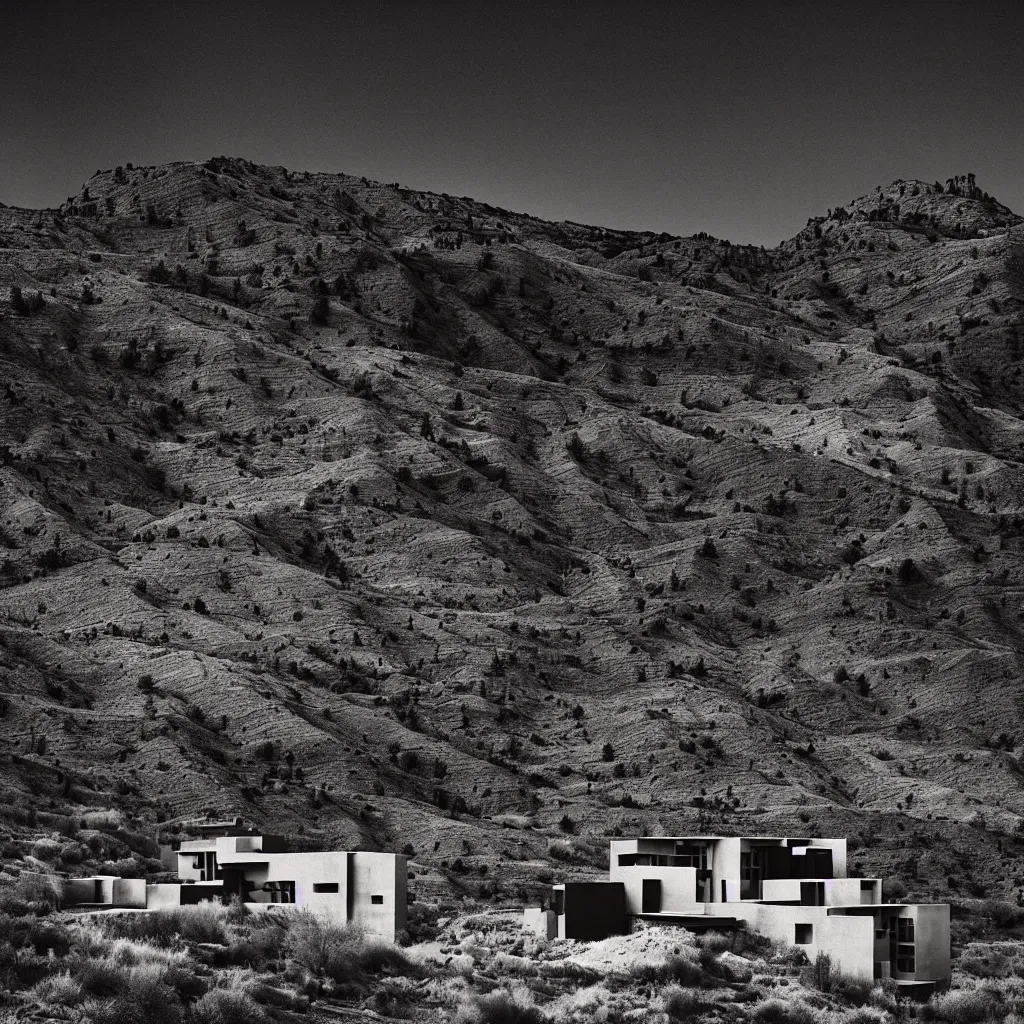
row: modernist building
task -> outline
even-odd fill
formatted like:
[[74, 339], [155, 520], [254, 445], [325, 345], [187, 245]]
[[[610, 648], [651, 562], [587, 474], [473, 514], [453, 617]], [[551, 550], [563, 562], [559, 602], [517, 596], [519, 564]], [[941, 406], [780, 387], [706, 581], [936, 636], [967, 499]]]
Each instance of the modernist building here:
[[262, 834], [235, 821], [199, 826], [204, 838], [182, 842], [175, 850], [164, 850], [162, 858], [176, 873], [176, 882], [145, 885], [141, 880], [69, 879], [65, 885], [65, 904], [154, 909], [236, 899], [256, 910], [272, 907], [304, 908], [341, 925], [352, 924], [391, 940], [406, 926], [407, 902], [407, 858], [402, 855], [366, 852], [290, 852], [282, 837]]
[[747, 927], [773, 939], [802, 947], [810, 959], [824, 952], [845, 975], [867, 981], [891, 978], [901, 985], [946, 985], [950, 976], [949, 905], [909, 905], [881, 903], [881, 880], [847, 877], [846, 839], [699, 836], [695, 837], [659, 837], [611, 841], [608, 882], [572, 883], [553, 887], [551, 911], [530, 911], [526, 924], [543, 935], [593, 940], [627, 932], [637, 920], [678, 924], [695, 929]]

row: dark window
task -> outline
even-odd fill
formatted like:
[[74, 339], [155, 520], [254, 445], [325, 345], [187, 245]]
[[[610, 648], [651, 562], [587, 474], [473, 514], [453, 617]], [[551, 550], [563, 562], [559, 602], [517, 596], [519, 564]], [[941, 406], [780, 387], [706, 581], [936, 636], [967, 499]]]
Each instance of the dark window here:
[[262, 891], [269, 893], [269, 902], [274, 903], [280, 903], [295, 904], [295, 881], [288, 881], [269, 881], [262, 884]]
[[333, 883], [327, 882], [313, 883], [313, 893], [339, 893], [339, 884], [335, 882]]
[[915, 963], [915, 959], [912, 957], [897, 957], [897, 971], [903, 973], [915, 973], [916, 968]]
[[661, 910], [662, 896], [662, 884], [660, 879], [643, 879], [642, 884], [642, 902], [641, 913], [659, 913]]
[[565, 913], [565, 893], [564, 889], [557, 889], [553, 891], [553, 909], [555, 914], [559, 916]]
[[809, 944], [813, 942], [813, 925], [809, 923], [797, 923], [795, 926], [795, 944]]
[[384, 896], [375, 894], [371, 896], [371, 904], [384, 904]]

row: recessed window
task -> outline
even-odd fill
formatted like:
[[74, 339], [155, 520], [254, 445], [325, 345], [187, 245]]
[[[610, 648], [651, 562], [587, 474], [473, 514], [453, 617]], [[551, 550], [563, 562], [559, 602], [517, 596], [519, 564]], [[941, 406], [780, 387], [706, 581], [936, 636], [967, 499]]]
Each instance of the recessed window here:
[[371, 895], [371, 904], [380, 905], [384, 904], [384, 899], [383, 895], [373, 894], [375, 895]]
[[798, 923], [795, 926], [795, 944], [811, 944], [813, 941], [813, 925], [809, 923], [804, 924]]
[[327, 882], [313, 883], [313, 893], [339, 893], [339, 884], [335, 882], [333, 883]]

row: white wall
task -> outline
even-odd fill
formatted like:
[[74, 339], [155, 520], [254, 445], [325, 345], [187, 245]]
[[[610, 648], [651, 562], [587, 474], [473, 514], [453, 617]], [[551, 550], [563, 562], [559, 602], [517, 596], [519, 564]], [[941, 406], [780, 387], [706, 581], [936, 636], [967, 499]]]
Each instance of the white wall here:
[[[271, 903], [270, 894], [259, 891], [263, 883], [289, 881], [295, 884], [295, 906], [304, 907], [339, 924], [353, 923], [372, 933], [390, 939], [407, 926], [407, 858], [402, 855], [366, 852], [327, 851], [272, 854], [244, 853], [230, 855], [226, 865], [242, 869], [247, 880], [257, 887], [250, 897], [258, 903]], [[316, 893], [313, 886], [319, 883], [337, 884], [338, 892]], [[383, 898], [380, 903], [373, 903], [374, 895]]]
[[819, 952], [828, 954], [837, 968], [845, 975], [869, 982], [873, 981], [874, 965], [874, 919], [870, 916], [829, 916], [827, 907], [776, 906], [747, 901], [715, 906], [715, 912], [733, 916], [746, 922], [748, 928], [784, 944], [795, 945], [797, 923], [812, 925], [812, 942], [798, 946], [812, 963]]
[[662, 884], [661, 913], [702, 913], [704, 904], [696, 901], [696, 868], [659, 866], [619, 866], [616, 859], [610, 864], [609, 881], [623, 883], [625, 890], [626, 914], [642, 913], [642, 884], [645, 879], [658, 879]]
[[741, 838], [724, 838], [716, 841], [711, 847], [712, 865], [712, 899], [717, 903], [722, 900], [722, 887], [721, 883], [723, 879], [733, 884], [727, 886], [727, 898], [739, 901]]
[[836, 839], [824, 839], [816, 838], [811, 841], [811, 848], [828, 848], [832, 850], [833, 858], [833, 878], [838, 879], [847, 878], [847, 842], [846, 838]]
[[146, 907], [151, 910], [172, 908], [180, 906], [180, 894], [181, 886], [175, 883], [147, 884], [146, 891]]
[[915, 978], [920, 981], [948, 981], [951, 973], [950, 956], [950, 913], [949, 906], [944, 904], [914, 905], [908, 908], [915, 920]]
[[[865, 904], [876, 904], [881, 902], [881, 884], [879, 879], [842, 878], [829, 881], [825, 880], [825, 901], [828, 906], [845, 906]], [[861, 882], [872, 882], [871, 891], [862, 893]]]
[[145, 909], [147, 905], [147, 887], [145, 879], [133, 879], [115, 878], [112, 883], [112, 906], [136, 909]]
[[525, 908], [523, 916], [523, 928], [544, 939], [556, 938], [558, 929], [557, 917], [553, 911], [539, 908]]
[[[353, 866], [351, 883], [353, 887], [352, 910], [352, 922], [393, 941], [397, 932], [405, 929], [407, 922], [407, 860], [406, 856], [366, 852], [357, 852], [351, 855]], [[372, 894], [383, 895], [384, 904], [372, 904]]]

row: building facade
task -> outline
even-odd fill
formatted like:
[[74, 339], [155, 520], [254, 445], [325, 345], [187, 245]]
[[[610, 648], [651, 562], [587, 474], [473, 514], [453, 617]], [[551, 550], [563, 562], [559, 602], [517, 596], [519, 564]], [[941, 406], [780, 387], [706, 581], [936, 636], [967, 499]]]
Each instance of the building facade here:
[[[71, 906], [94, 904], [152, 909], [237, 900], [255, 911], [270, 908], [305, 909], [340, 925], [350, 924], [392, 941], [406, 926], [407, 904], [407, 858], [402, 855], [359, 851], [291, 852], [282, 838], [248, 829], [236, 821], [199, 827], [205, 837], [184, 841], [174, 851], [163, 851], [164, 863], [173, 864], [177, 881], [148, 885], [135, 879], [130, 901], [114, 902], [120, 880], [69, 879], [65, 885], [65, 903]], [[92, 898], [106, 893], [111, 890], [107, 899]]]
[[569, 896], [583, 882], [554, 887], [552, 898], [553, 919], [531, 919], [534, 929], [567, 938], [601, 938], [629, 930], [635, 920], [673, 923], [696, 929], [745, 927], [778, 941], [801, 947], [811, 960], [824, 952], [845, 975], [868, 982], [889, 978], [904, 986], [945, 986], [950, 978], [949, 906], [882, 904], [880, 880], [847, 877], [846, 839], [699, 836], [695, 837], [655, 837], [611, 841], [608, 882], [586, 884], [589, 888]]

